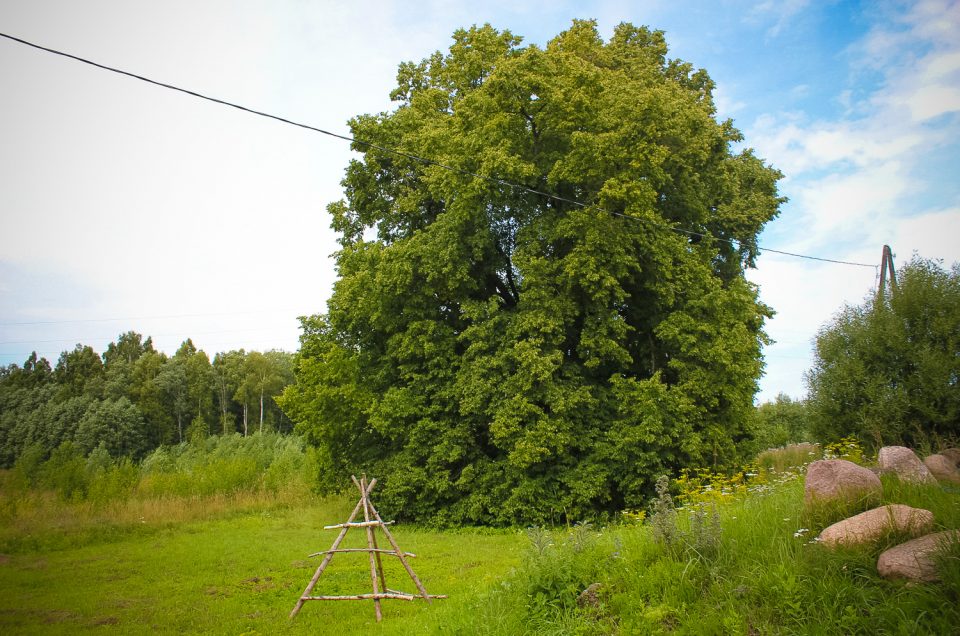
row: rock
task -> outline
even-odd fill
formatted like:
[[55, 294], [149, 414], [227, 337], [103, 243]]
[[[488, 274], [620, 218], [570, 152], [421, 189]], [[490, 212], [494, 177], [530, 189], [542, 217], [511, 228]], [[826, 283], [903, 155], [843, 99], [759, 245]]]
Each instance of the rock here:
[[879, 477], [868, 469], [846, 460], [833, 459], [815, 461], [808, 467], [804, 485], [805, 501], [808, 505], [828, 503], [833, 501], [854, 502], [866, 499], [880, 499], [882, 487]]
[[895, 474], [903, 481], [915, 483], [937, 483], [935, 479], [928, 469], [911, 449], [901, 446], [888, 446], [880, 449], [877, 462], [882, 472]]
[[576, 602], [579, 607], [598, 607], [600, 603], [599, 591], [602, 587], [600, 583], [593, 583], [580, 593]]
[[904, 578], [913, 581], [933, 582], [939, 580], [936, 557], [938, 553], [949, 548], [951, 544], [960, 541], [960, 531], [950, 530], [926, 535], [891, 548], [880, 554], [877, 565], [878, 573], [883, 577], [889, 579]]
[[946, 456], [941, 454], [935, 454], [925, 458], [923, 462], [930, 472], [937, 480], [960, 484], [960, 472], [954, 462]]
[[933, 525], [933, 514], [929, 511], [898, 504], [894, 504], [876, 508], [843, 520], [828, 527], [822, 531], [819, 538], [823, 545], [830, 547], [849, 546], [877, 541], [886, 533], [892, 531], [907, 533], [914, 537], [929, 532]]
[[956, 467], [960, 468], [960, 448], [949, 448], [940, 451], [939, 454], [944, 456], [953, 461]]

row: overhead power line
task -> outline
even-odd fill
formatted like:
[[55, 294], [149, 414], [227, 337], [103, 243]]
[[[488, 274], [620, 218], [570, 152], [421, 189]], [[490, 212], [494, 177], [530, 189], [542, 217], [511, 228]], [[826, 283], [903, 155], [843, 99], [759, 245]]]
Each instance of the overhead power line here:
[[[93, 61], [82, 57], [44, 46], [1, 32], [0, 36], [21, 44], [56, 55], [64, 57], [104, 70], [119, 74], [157, 86], [189, 95], [194, 97], [332, 137], [445, 170], [554, 200], [566, 203], [585, 209], [596, 209], [612, 215], [647, 224], [678, 233], [721, 241], [739, 248], [740, 242], [677, 227], [605, 209], [596, 205], [542, 191], [494, 176], [480, 174], [407, 152], [399, 149], [370, 142], [346, 135], [336, 133], [314, 126], [217, 98]], [[844, 265], [875, 268], [877, 265], [812, 256], [768, 248], [756, 245], [755, 250], [810, 260]]]

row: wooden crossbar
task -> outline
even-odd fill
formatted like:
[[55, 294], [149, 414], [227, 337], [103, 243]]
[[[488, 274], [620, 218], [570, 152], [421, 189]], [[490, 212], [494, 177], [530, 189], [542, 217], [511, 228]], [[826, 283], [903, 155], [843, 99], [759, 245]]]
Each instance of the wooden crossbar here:
[[383, 522], [377, 521], [366, 521], [364, 522], [351, 522], [326, 526], [324, 526], [324, 530], [332, 529], [356, 527], [357, 528], [378, 527], [382, 525], [390, 525], [394, 523], [394, 521]]
[[[363, 552], [363, 553], [370, 552], [370, 548], [352, 548], [344, 549], [340, 549], [323, 551], [310, 554], [308, 557], [315, 557], [333, 552], [340, 553]], [[396, 556], [396, 552], [394, 550], [380, 549], [374, 550], [379, 553], [388, 554]], [[414, 558], [418, 557], [415, 553], [404, 552], [404, 557]]]
[[[372, 599], [376, 600], [385, 599], [389, 599], [411, 601], [421, 598], [419, 594], [379, 593], [375, 594], [363, 594], [343, 596], [314, 596], [304, 597], [304, 600], [368, 600]], [[444, 599], [449, 598], [445, 595], [430, 595], [430, 598]]]

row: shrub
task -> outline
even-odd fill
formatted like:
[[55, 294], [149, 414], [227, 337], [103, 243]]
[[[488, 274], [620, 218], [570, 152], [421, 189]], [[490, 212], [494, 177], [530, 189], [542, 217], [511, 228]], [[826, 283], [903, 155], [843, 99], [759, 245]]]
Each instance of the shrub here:
[[85, 459], [76, 445], [69, 441], [63, 443], [51, 453], [50, 457], [42, 466], [40, 470], [40, 485], [55, 491], [63, 500], [81, 499], [86, 495], [88, 487], [88, 477]]
[[915, 257], [899, 271], [899, 288], [889, 294], [869, 295], [860, 306], [846, 306], [817, 336], [814, 365], [806, 377], [810, 392], [811, 428], [819, 439], [833, 439], [852, 434], [875, 449], [883, 445], [900, 444], [916, 448], [927, 446], [938, 447], [941, 440], [957, 438], [960, 433], [960, 355], [960, 263], [946, 271], [936, 262]]

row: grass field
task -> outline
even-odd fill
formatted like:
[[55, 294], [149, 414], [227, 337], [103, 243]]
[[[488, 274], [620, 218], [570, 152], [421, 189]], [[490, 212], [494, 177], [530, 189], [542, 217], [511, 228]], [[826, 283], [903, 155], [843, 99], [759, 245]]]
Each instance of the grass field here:
[[[308, 602], [293, 622], [287, 617], [320, 562], [308, 554], [328, 549], [337, 534], [322, 527], [344, 521], [356, 503], [354, 494], [322, 499], [294, 489], [160, 497], [137, 495], [101, 503], [65, 500], [47, 491], [3, 492], [0, 487], [0, 633], [76, 634], [91, 631], [112, 633], [313, 634], [483, 634], [508, 636], [547, 634], [953, 634], [960, 624], [960, 548], [943, 556], [941, 583], [918, 585], [880, 579], [875, 568], [878, 554], [906, 537], [888, 536], [876, 545], [832, 551], [812, 540], [840, 511], [816, 512], [804, 510], [802, 472], [776, 472], [777, 478], [743, 489], [713, 485], [701, 493], [708, 508], [698, 515], [695, 496], [685, 497], [686, 509], [663, 516], [654, 504], [644, 521], [639, 513], [605, 527], [583, 524], [561, 528], [432, 530], [405, 523], [391, 527], [402, 549], [420, 555], [411, 563], [430, 593], [450, 595], [433, 603], [383, 601], [384, 621], [376, 624], [372, 601]], [[884, 476], [883, 503], [901, 503], [933, 511], [937, 530], [960, 528], [960, 488], [946, 485], [913, 486]], [[337, 554], [313, 593], [343, 595], [369, 592], [371, 585], [366, 554]], [[384, 558], [388, 587], [410, 592], [415, 588], [396, 559]], [[365, 534], [353, 529], [343, 547], [365, 547]], [[582, 591], [596, 583], [591, 603], [577, 602]], [[720, 497], [713, 506], [718, 490], [734, 493]]]
[[[321, 530], [323, 526], [344, 521], [355, 503], [349, 498], [312, 499], [293, 507], [258, 506], [248, 502], [237, 510], [216, 501], [197, 499], [195, 516], [204, 516], [203, 507], [211, 503], [210, 519], [168, 523], [159, 521], [90, 527], [74, 521], [66, 531], [52, 527], [40, 537], [5, 534], [0, 562], [0, 633], [74, 634], [79, 632], [268, 634], [277, 633], [343, 634], [360, 633], [410, 634], [425, 631], [437, 612], [458, 612], [470, 595], [495, 584], [518, 564], [525, 539], [519, 531], [436, 532], [395, 525], [393, 533], [403, 549], [419, 555], [410, 563], [431, 593], [451, 595], [449, 600], [437, 600], [429, 606], [422, 602], [383, 601], [384, 621], [377, 626], [372, 601], [308, 602], [293, 622], [287, 617], [320, 561], [306, 555], [329, 548], [337, 532]], [[338, 554], [315, 588], [316, 594], [352, 594], [370, 591], [369, 567], [365, 554]], [[388, 583], [392, 589], [416, 590], [395, 558], [383, 559]], [[360, 530], [351, 530], [343, 547], [365, 547], [365, 536]]]

